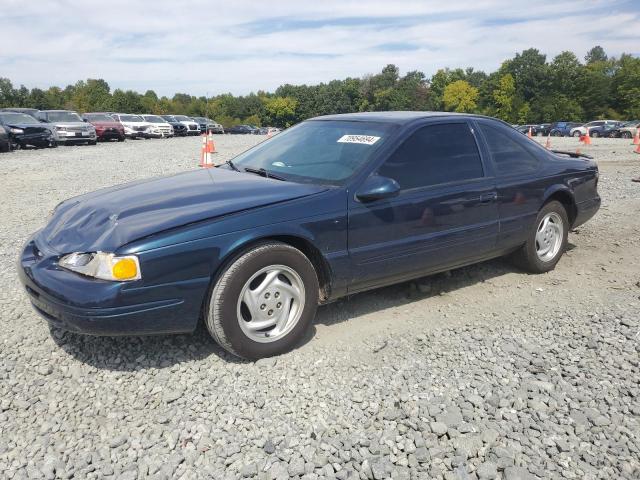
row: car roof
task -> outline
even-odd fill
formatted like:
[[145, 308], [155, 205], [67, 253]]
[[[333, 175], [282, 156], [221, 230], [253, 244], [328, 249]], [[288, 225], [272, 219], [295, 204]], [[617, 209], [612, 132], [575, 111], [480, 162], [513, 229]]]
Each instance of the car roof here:
[[54, 112], [66, 112], [77, 113], [76, 111], [70, 110], [61, 109], [58, 109], [54, 110], [41, 110], [41, 112], [49, 113], [49, 112], [53, 113]]
[[338, 114], [314, 117], [308, 120], [317, 121], [333, 120], [352, 121], [375, 122], [382, 123], [406, 124], [419, 119], [451, 117], [462, 118], [485, 118], [495, 120], [491, 117], [473, 114], [450, 112], [416, 111], [383, 111], [381, 112], [363, 112], [343, 114]]

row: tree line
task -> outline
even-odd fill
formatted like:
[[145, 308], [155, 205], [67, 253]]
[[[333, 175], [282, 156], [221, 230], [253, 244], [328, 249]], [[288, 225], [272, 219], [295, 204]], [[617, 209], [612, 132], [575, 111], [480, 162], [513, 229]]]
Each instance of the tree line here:
[[588, 51], [582, 62], [573, 52], [563, 51], [548, 62], [546, 56], [535, 48], [527, 49], [504, 61], [495, 72], [488, 73], [471, 68], [441, 69], [429, 78], [419, 70], [400, 75], [398, 67], [390, 63], [378, 74], [332, 81], [315, 85], [282, 85], [273, 92], [258, 91], [241, 97], [227, 93], [209, 97], [177, 93], [172, 98], [160, 97], [151, 89], [142, 94], [131, 90], [112, 89], [104, 79], [86, 79], [63, 88], [52, 86], [46, 90], [22, 86], [15, 88], [9, 79], [0, 77], [0, 107], [24, 107], [42, 109], [69, 109], [81, 112], [98, 111], [113, 111], [131, 113], [176, 114], [211, 117], [227, 127], [242, 123], [286, 127], [308, 118], [320, 115], [364, 111], [403, 110], [425, 110], [479, 113], [497, 117], [511, 123], [541, 123], [561, 120], [586, 121], [602, 118], [619, 119], [640, 119], [640, 59], [626, 53], [617, 58], [608, 56], [602, 47], [597, 46]]

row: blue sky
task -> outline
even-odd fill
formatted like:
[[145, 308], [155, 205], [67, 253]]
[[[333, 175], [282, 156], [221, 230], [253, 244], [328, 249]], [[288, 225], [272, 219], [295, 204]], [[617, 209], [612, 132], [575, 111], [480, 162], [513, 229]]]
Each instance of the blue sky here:
[[181, 92], [197, 95], [225, 93], [243, 94], [261, 89], [272, 90], [282, 83], [309, 84], [378, 72], [388, 63], [395, 63], [402, 71], [420, 70], [431, 76], [440, 67], [471, 67], [488, 71], [496, 69], [503, 60], [524, 49], [535, 46], [550, 58], [564, 50], [573, 50], [581, 59], [589, 48], [599, 43], [611, 56], [625, 52], [640, 55], [640, 0], [599, 0], [560, 2], [556, 0], [516, 1], [503, 0], [413, 1], [374, 0], [280, 1], [155, 1], [110, 0], [106, 3], [64, 0], [46, 1], [0, 0], [0, 75], [30, 87], [65, 86], [79, 79], [103, 78], [114, 88], [155, 91], [163, 96]]

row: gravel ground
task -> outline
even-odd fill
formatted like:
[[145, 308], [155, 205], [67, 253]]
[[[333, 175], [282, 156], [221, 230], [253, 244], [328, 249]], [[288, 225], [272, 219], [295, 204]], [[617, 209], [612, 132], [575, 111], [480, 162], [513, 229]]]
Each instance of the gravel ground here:
[[[14, 265], [18, 249], [29, 233], [40, 227], [53, 207], [66, 197], [124, 181], [197, 168], [199, 138], [184, 138], [0, 154], [1, 205], [0, 264], [0, 477], [11, 479], [33, 478], [184, 479], [212, 478], [305, 479], [585, 479], [640, 478], [640, 185], [629, 180], [640, 175], [640, 156], [634, 155], [628, 140], [598, 139], [582, 151], [593, 154], [600, 165], [603, 206], [596, 218], [570, 235], [570, 248], [554, 272], [538, 276], [522, 274], [502, 259], [351, 297], [321, 308], [313, 330], [301, 348], [281, 357], [249, 363], [230, 358], [200, 329], [193, 335], [164, 337], [94, 338], [50, 330], [31, 309], [17, 279]], [[217, 159], [226, 159], [260, 140], [256, 137], [216, 136]], [[554, 148], [576, 149], [577, 139], [553, 139]]]

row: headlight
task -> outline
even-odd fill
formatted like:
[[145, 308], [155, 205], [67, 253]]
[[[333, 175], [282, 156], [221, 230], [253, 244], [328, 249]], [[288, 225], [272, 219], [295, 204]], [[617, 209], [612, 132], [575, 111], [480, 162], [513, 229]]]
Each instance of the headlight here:
[[56, 126], [54, 127], [56, 131], [66, 131], [67, 129], [66, 127], [62, 126]]
[[141, 279], [141, 273], [138, 258], [135, 256], [117, 256], [112, 253], [100, 252], [93, 253], [72, 253], [61, 258], [58, 263], [61, 267], [75, 272], [84, 275], [105, 280], [120, 281], [129, 281]]
[[10, 132], [16, 134], [20, 134], [24, 133], [24, 131], [23, 129], [11, 127], [10, 130]]

